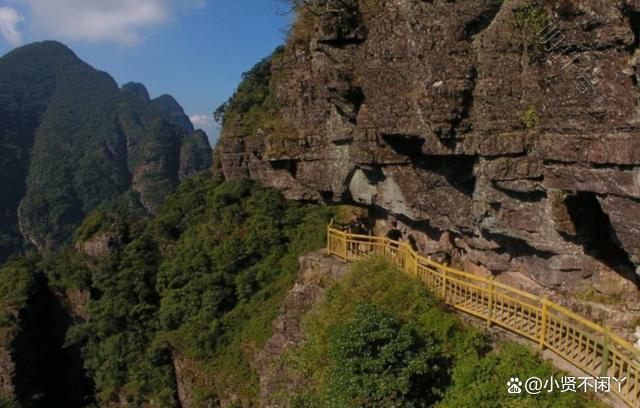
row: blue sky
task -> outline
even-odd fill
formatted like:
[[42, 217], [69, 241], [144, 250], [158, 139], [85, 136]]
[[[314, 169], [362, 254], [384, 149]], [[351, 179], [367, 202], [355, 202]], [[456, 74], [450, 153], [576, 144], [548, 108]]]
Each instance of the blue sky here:
[[21, 0], [0, 0], [0, 55], [22, 44], [47, 39], [59, 40], [71, 47], [81, 58], [95, 67], [111, 74], [119, 84], [133, 81], [145, 83], [152, 97], [167, 93], [175, 97], [198, 127], [204, 128], [212, 140], [217, 135], [216, 127], [211, 118], [212, 111], [232, 95], [240, 80], [241, 75], [262, 58], [268, 55], [283, 41], [290, 16], [282, 14], [284, 6], [276, 0]]

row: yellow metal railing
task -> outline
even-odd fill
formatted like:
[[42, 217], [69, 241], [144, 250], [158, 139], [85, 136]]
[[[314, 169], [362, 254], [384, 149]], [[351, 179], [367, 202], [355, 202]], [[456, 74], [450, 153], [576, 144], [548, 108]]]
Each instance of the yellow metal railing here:
[[490, 325], [495, 324], [534, 341], [542, 348], [547, 348], [593, 377], [610, 377], [619, 381], [612, 381], [611, 390], [631, 407], [640, 407], [640, 351], [610, 331], [553, 302], [487, 278], [478, 276], [442, 265], [420, 255], [407, 244], [382, 237], [352, 234], [332, 223], [327, 228], [327, 252], [348, 261], [352, 261], [367, 256], [380, 256], [384, 257], [418, 279], [431, 291], [448, 305], [484, 320]]

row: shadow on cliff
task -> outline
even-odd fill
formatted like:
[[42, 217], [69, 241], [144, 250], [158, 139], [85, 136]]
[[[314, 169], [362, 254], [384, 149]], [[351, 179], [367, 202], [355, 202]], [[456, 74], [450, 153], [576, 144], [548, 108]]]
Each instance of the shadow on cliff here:
[[613, 229], [608, 215], [603, 211], [595, 193], [581, 192], [568, 196], [565, 200], [565, 204], [575, 229], [575, 235], [562, 234], [565, 239], [582, 246], [586, 254], [596, 259], [626, 279], [634, 283], [640, 288], [640, 279], [635, 273], [635, 266], [628, 254], [622, 247], [614, 229]]
[[396, 153], [405, 157], [410, 161], [412, 166], [418, 169], [437, 174], [445, 178], [449, 185], [468, 197], [473, 196], [476, 184], [476, 178], [473, 172], [478, 160], [478, 156], [450, 155], [426, 155], [421, 151], [425, 141], [422, 137], [409, 135], [395, 134], [383, 134], [382, 138], [387, 145]]
[[40, 276], [37, 291], [31, 298], [25, 312], [20, 317], [21, 324], [19, 333], [15, 338], [12, 345], [13, 350], [12, 354], [16, 368], [14, 379], [16, 395], [22, 406], [38, 408], [62, 407], [71, 408], [87, 406], [92, 403], [93, 385], [84, 372], [79, 346], [65, 347], [65, 336], [73, 321], [67, 309], [49, 287], [45, 276]]

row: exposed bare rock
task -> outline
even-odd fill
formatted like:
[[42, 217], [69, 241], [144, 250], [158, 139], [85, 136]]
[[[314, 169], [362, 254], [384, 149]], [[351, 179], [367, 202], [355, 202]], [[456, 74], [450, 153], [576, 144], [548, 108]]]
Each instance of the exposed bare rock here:
[[[638, 268], [640, 264], [640, 90], [638, 83], [640, 72], [640, 4], [623, 0], [570, 0], [562, 2], [526, 0], [392, 0], [377, 2], [333, 1], [334, 11], [303, 17], [308, 37], [293, 38], [272, 68], [271, 88], [278, 103], [279, 119], [289, 127], [286, 137], [263, 128], [249, 134], [225, 125], [218, 149], [224, 174], [229, 179], [248, 176], [284, 191], [289, 198], [330, 202], [349, 202], [374, 207], [380, 220], [398, 217], [424, 254], [448, 251], [458, 265], [474, 265], [474, 270], [521, 278], [526, 284], [575, 296], [610, 281], [629, 303], [621, 308], [640, 304]], [[550, 23], [530, 28], [521, 7], [529, 4]], [[446, 232], [450, 238], [445, 245], [440, 239]]]
[[635, 265], [640, 264], [640, 202], [628, 197], [619, 197], [609, 196], [600, 199], [604, 210], [609, 216], [613, 227], [616, 232], [615, 237], [616, 239], [630, 256]]
[[64, 303], [68, 306], [70, 318], [76, 322], [86, 322], [89, 318], [89, 311], [88, 309], [90, 297], [90, 292], [86, 290], [68, 288], [61, 294], [58, 295]]
[[274, 333], [265, 346], [259, 353], [256, 360], [256, 366], [260, 381], [260, 390], [262, 405], [270, 407], [280, 406], [278, 403], [287, 392], [296, 388], [295, 380], [290, 376], [287, 365], [280, 359], [285, 351], [301, 343], [304, 338], [302, 327], [302, 319], [315, 303], [319, 302], [328, 284], [348, 271], [348, 265], [336, 258], [327, 256], [323, 250], [307, 254], [300, 258], [300, 271], [294, 287], [289, 292], [282, 305], [280, 314], [273, 324]]
[[93, 236], [87, 240], [82, 244], [82, 251], [87, 255], [93, 258], [101, 258], [108, 255], [110, 249], [113, 244], [117, 242], [117, 238], [114, 234], [108, 233], [101, 233]]
[[189, 365], [190, 361], [184, 357], [176, 354], [173, 359], [174, 365], [174, 369], [176, 376], [176, 384], [179, 402], [181, 407], [186, 408], [194, 406], [193, 392], [196, 384], [195, 374]]
[[14, 382], [15, 372], [15, 362], [12, 358], [11, 353], [11, 348], [10, 343], [5, 340], [8, 340], [4, 338], [0, 340], [0, 398], [12, 399], [15, 395], [15, 386]]

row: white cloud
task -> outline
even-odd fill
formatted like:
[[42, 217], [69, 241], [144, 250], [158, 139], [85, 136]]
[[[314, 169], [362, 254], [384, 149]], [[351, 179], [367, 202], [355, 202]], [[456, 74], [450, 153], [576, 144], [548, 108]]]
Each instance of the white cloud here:
[[179, 12], [204, 7], [204, 0], [54, 0], [24, 0], [29, 6], [36, 28], [46, 34], [56, 38], [79, 41], [112, 41], [126, 46], [135, 45], [143, 39], [145, 30], [167, 23]]
[[16, 46], [22, 44], [22, 34], [17, 28], [18, 24], [26, 19], [14, 9], [9, 7], [0, 7], [0, 33], [10, 45]]
[[189, 116], [189, 117], [195, 128], [198, 128], [207, 131], [207, 129], [211, 129], [217, 126], [217, 123], [213, 119], [212, 115], [196, 114]]
[[219, 125], [213, 118], [212, 115], [196, 114], [188, 116], [196, 129], [200, 129], [206, 132], [209, 137], [210, 143], [214, 144], [220, 132]]

